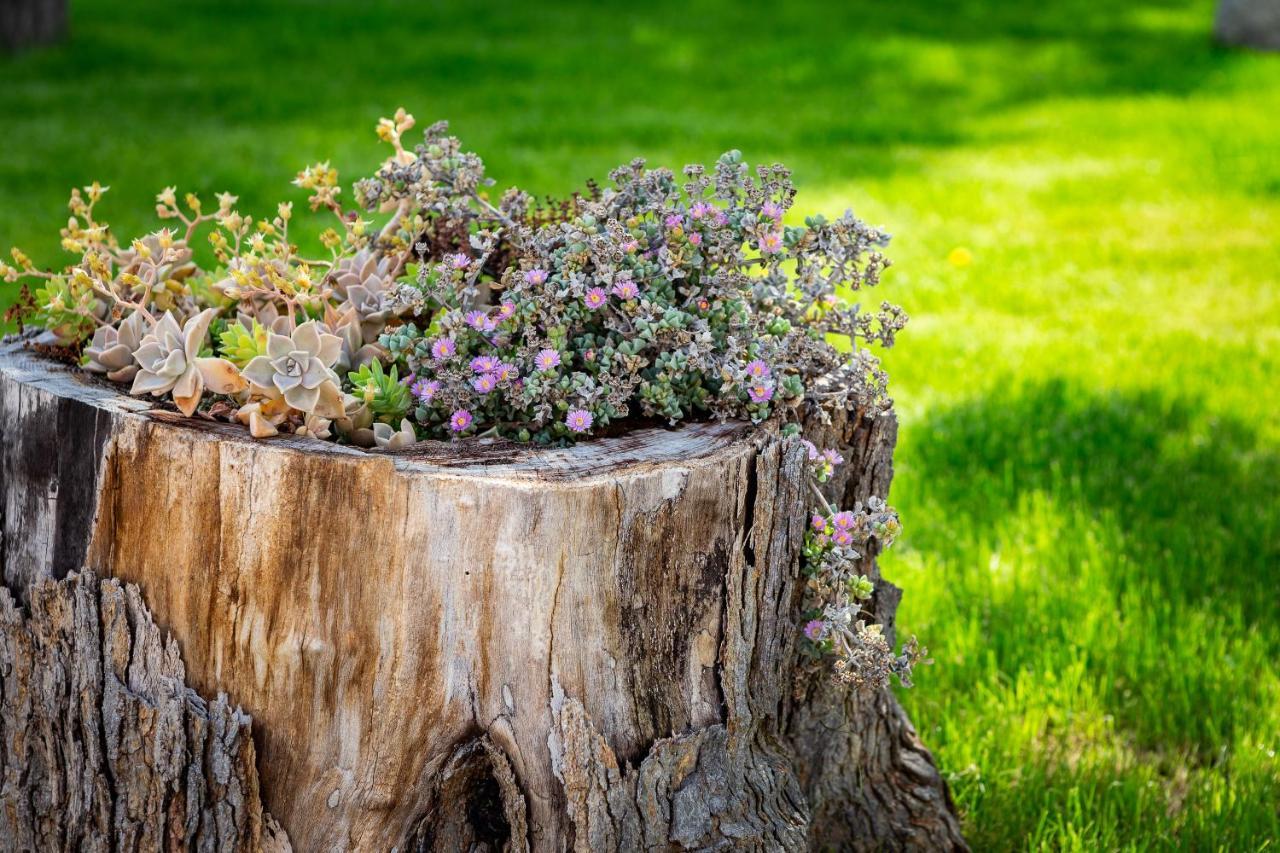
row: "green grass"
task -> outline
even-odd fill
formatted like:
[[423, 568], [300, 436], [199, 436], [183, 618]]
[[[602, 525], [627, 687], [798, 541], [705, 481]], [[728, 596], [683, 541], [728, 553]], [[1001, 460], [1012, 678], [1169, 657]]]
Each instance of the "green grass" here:
[[[904, 428], [893, 495], [909, 533], [885, 560], [885, 572], [907, 590], [900, 624], [926, 641], [937, 660], [903, 698], [950, 779], [975, 849], [1267, 848], [1280, 834], [1280, 602], [1280, 58], [1223, 50], [1210, 44], [1211, 2], [1133, 2], [782, 3], [756, 10], [695, 1], [610, 11], [602, 5], [484, 4], [484, 15], [460, 3], [117, 4], [96, 0], [73, 6], [74, 37], [68, 45], [0, 63], [0, 246], [16, 242], [51, 264], [67, 187], [97, 179], [114, 187], [104, 208], [121, 232], [154, 227], [146, 215], [159, 188], [239, 191], [247, 208], [268, 212], [278, 198], [303, 199], [286, 184], [303, 163], [331, 156], [349, 181], [381, 158], [371, 125], [402, 103], [424, 121], [446, 116], [499, 180], [539, 192], [564, 192], [638, 154], [674, 167], [739, 147], [753, 160], [782, 160], [794, 168], [802, 210], [852, 208], [898, 235], [884, 295], [901, 301], [916, 319], [888, 359]], [[948, 263], [954, 248], [970, 250], [972, 264]]]

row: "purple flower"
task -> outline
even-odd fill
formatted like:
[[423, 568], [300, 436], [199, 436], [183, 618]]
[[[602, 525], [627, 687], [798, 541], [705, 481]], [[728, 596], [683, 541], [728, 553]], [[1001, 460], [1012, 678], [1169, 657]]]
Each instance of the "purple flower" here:
[[848, 511], [843, 511], [833, 515], [833, 522], [836, 528], [842, 530], [849, 530], [854, 527], [855, 521], [853, 513]]
[[822, 620], [815, 619], [807, 623], [803, 630], [805, 637], [814, 642], [818, 642], [823, 636], [826, 626]]
[[805, 447], [810, 461], [814, 461], [818, 459], [820, 454], [816, 446], [810, 441], [806, 439], [802, 439], [801, 444]]
[[700, 201], [693, 204], [690, 210], [690, 215], [692, 219], [699, 220], [711, 213], [714, 209], [712, 205], [702, 201]]
[[477, 377], [471, 382], [474, 389], [482, 394], [486, 394], [492, 391], [497, 387], [498, 381], [496, 374], [492, 373], [484, 373]]
[[596, 310], [604, 306], [607, 301], [607, 293], [603, 288], [595, 287], [588, 290], [584, 297], [584, 301], [589, 309]]
[[748, 395], [752, 403], [767, 403], [773, 398], [774, 391], [772, 386], [764, 383], [758, 383], [748, 387]]
[[547, 271], [539, 268], [534, 268], [525, 272], [524, 279], [529, 285], [541, 285], [547, 280], [548, 276]]
[[568, 412], [565, 421], [566, 425], [574, 432], [584, 432], [590, 429], [594, 420], [593, 416], [589, 411], [582, 409], [573, 409]]
[[827, 462], [833, 467], [837, 466], [843, 463], [844, 459], [838, 451], [832, 448], [830, 448], [823, 451], [822, 455]]
[[771, 375], [771, 371], [768, 365], [762, 360], [757, 359], [750, 362], [745, 366], [745, 370], [748, 376], [757, 379], [768, 379]]
[[688, 241], [693, 245], [698, 246], [702, 241], [702, 235], [697, 232], [691, 232], [688, 236]]
[[500, 364], [500, 360], [493, 356], [477, 356], [471, 360], [470, 366], [473, 371], [478, 374], [489, 373], [495, 371]]
[[539, 370], [548, 371], [560, 365], [561, 361], [560, 354], [554, 349], [546, 348], [539, 351], [535, 357], [535, 363]]
[[631, 300], [638, 295], [638, 288], [632, 279], [621, 279], [616, 283], [612, 289], [613, 294], [625, 301]]
[[638, 241], [634, 239], [630, 239], [622, 244], [623, 250], [628, 253], [634, 253], [639, 247]]
[[762, 216], [772, 219], [776, 222], [780, 222], [783, 214], [783, 209], [776, 203], [771, 201], [765, 203], [762, 207], [760, 212]]
[[678, 229], [682, 227], [683, 223], [682, 217], [678, 214], [670, 214], [664, 219], [665, 226], [671, 229]]
[[471, 261], [470, 257], [464, 253], [457, 253], [448, 256], [447, 260], [451, 267], [458, 270], [465, 269], [470, 265]]
[[505, 320], [509, 318], [515, 313], [516, 307], [515, 303], [508, 301], [500, 303], [498, 314], [497, 315], [499, 320]]
[[759, 238], [758, 245], [759, 251], [764, 254], [777, 254], [782, 250], [783, 246], [781, 233], [776, 231], [772, 231], [766, 233]]
[[500, 363], [494, 373], [494, 375], [499, 382], [505, 382], [512, 381], [518, 378], [518, 371], [513, 365], [506, 363]]
[[440, 383], [434, 380], [418, 379], [410, 388], [411, 393], [422, 402], [430, 402], [438, 391], [440, 387]]
[[474, 310], [465, 314], [465, 322], [478, 331], [491, 331], [494, 327], [494, 323], [489, 318], [486, 312], [478, 310]]
[[811, 517], [811, 526], [815, 532], [825, 532], [827, 525], [827, 521], [822, 515], [814, 513]]
[[852, 544], [853, 538], [851, 532], [847, 530], [837, 529], [832, 538], [838, 545], [845, 546]]
[[456, 354], [456, 345], [452, 338], [445, 337], [437, 339], [433, 344], [431, 350], [433, 357], [438, 361], [444, 361]]
[[450, 419], [450, 427], [455, 432], [461, 432], [470, 427], [473, 421], [473, 416], [467, 409], [458, 409], [453, 412]]

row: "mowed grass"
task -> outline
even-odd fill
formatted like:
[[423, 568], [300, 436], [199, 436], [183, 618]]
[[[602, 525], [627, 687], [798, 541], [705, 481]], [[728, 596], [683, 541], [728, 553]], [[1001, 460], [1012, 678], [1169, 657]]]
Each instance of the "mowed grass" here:
[[512, 3], [93, 3], [73, 4], [74, 38], [65, 46], [0, 62], [0, 245], [21, 244], [42, 264], [54, 262], [67, 187], [97, 179], [112, 186], [103, 211], [122, 234], [155, 227], [147, 213], [159, 188], [238, 191], [245, 209], [267, 213], [279, 198], [303, 199], [287, 182], [302, 164], [331, 156], [349, 182], [383, 156], [369, 133], [375, 120], [403, 103], [424, 123], [445, 116], [501, 183], [561, 194], [639, 154], [675, 168], [737, 146], [752, 160], [788, 162], [801, 189], [799, 212], [853, 210], [897, 234], [883, 294], [904, 304], [915, 320], [888, 359], [903, 428], [893, 499], [909, 533], [884, 561], [885, 573], [906, 589], [900, 627], [923, 638], [937, 659], [903, 698], [950, 780], [974, 849], [1267, 849], [1280, 834], [1280, 603], [1280, 353], [1280, 58], [1226, 50], [1209, 41], [1212, 2], [876, 3], [787, 3], [758, 9], [696, 1], [623, 8]]

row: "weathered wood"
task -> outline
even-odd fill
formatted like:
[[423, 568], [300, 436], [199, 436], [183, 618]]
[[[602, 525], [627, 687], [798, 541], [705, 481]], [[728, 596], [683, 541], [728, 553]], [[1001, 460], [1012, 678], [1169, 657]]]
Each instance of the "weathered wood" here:
[[[0, 355], [0, 477], [4, 581], [20, 595], [33, 581], [86, 566], [137, 585], [182, 650], [190, 683], [205, 694], [223, 690], [254, 716], [264, 799], [299, 849], [757, 849], [963, 847], [944, 784], [889, 691], [861, 698], [820, 680], [796, 692], [800, 553], [808, 503], [802, 448], [768, 430], [733, 424], [642, 430], [561, 450], [429, 443], [392, 456], [289, 437], [257, 442], [233, 427], [186, 421], [11, 347]], [[851, 499], [888, 490], [895, 421], [883, 418], [840, 420], [826, 428], [851, 461], [832, 487]], [[891, 624], [898, 592], [885, 583], [875, 601], [877, 615]]]
[[157, 850], [263, 850], [264, 825], [249, 718], [220, 694], [208, 704], [184, 685], [184, 668], [175, 641], [161, 636], [135, 588], [113, 580], [99, 581], [90, 574], [39, 582], [28, 591], [30, 616], [22, 613], [7, 590], [0, 589], [0, 833], [3, 849], [40, 851]]

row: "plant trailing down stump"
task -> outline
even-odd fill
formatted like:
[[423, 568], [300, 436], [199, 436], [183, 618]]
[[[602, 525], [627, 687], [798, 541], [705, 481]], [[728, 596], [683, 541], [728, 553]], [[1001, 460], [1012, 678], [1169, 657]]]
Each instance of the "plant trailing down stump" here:
[[[312, 704], [312, 725], [279, 721], [298, 665], [277, 683], [255, 656], [253, 680], [235, 682], [266, 718], [266, 787], [282, 799], [277, 812], [307, 848], [329, 831], [308, 809], [318, 795], [350, 844], [497, 843], [450, 809], [477, 810], [472, 793], [451, 805], [450, 778], [485, 777], [500, 789], [503, 839], [630, 849], [661, 825], [666, 841], [687, 847], [754, 837], [757, 844], [962, 845], [942, 784], [889, 694], [925, 653], [912, 641], [896, 650], [892, 586], [881, 585], [872, 558], [901, 531], [884, 500], [892, 444], [887, 378], [867, 346], [891, 346], [907, 317], [889, 302], [865, 311], [857, 301], [888, 265], [887, 235], [850, 215], [783, 225], [794, 198], [783, 166], [747, 168], [736, 151], [710, 169], [688, 166], [681, 178], [638, 161], [611, 173], [611, 186], [540, 204], [514, 188], [494, 198], [478, 156], [463, 150], [440, 122], [408, 150], [401, 139], [415, 123], [403, 110], [377, 125], [393, 152], [373, 176], [356, 182], [350, 210], [327, 162], [298, 174], [322, 225], [315, 254], [294, 245], [292, 202], [257, 221], [236, 209], [237, 198], [221, 193], [214, 209], [168, 188], [157, 196], [157, 215], [178, 223], [122, 245], [98, 217], [98, 183], [73, 192], [62, 246], [76, 257], [64, 270], [40, 271], [17, 249], [0, 275], [23, 286], [13, 316], [25, 327], [24, 344], [155, 403], [151, 417], [245, 438], [220, 445], [212, 468], [176, 504], [128, 486], [128, 467], [164, 475], [187, 439], [138, 431], [132, 407], [62, 381], [12, 353], [0, 358], [0, 428], [27, 436], [50, 392], [115, 425], [106, 456], [91, 454], [95, 495], [86, 541], [63, 550], [137, 582], [184, 613], [214, 583], [201, 610], [232, 608], [232, 620], [249, 619], [258, 608], [290, 634], [252, 515], [293, 514], [280, 571], [311, 573], [309, 619], [331, 604], [317, 589], [330, 581], [328, 564], [388, 568], [364, 577], [369, 617], [347, 592], [325, 629], [341, 623], [355, 655], [361, 631], [397, 673], [376, 689], [402, 690], [432, 660], [469, 660], [473, 649], [444, 652], [456, 634], [447, 586], [432, 577], [419, 593], [444, 607], [436, 635], [416, 617], [397, 630], [432, 649], [410, 657], [397, 641], [390, 646], [382, 606], [401, 595], [395, 572], [419, 579], [409, 543], [436, 549], [435, 532], [412, 529], [417, 517], [439, 527], [538, 525], [547, 513], [562, 513], [564, 544], [456, 538], [438, 564], [466, 566], [527, 551], [530, 566], [560, 561], [547, 599], [546, 578], [529, 574], [529, 625], [545, 624], [553, 646], [568, 567], [545, 548], [579, 548], [573, 595], [599, 630], [616, 631], [628, 610], [655, 646], [609, 652], [605, 668], [631, 661], [616, 690], [597, 694], [593, 675], [579, 686], [584, 705], [562, 691], [560, 652], [549, 651], [547, 677], [503, 685], [497, 693], [469, 680], [495, 673], [488, 650], [468, 677], [476, 715], [499, 696], [501, 712], [453, 754], [424, 759], [442, 775], [397, 806], [390, 822], [368, 818], [370, 803], [400, 803], [386, 794], [348, 793], [353, 777], [415, 764], [387, 752], [377, 724]], [[217, 517], [218, 571], [188, 588], [154, 561], [152, 519], [167, 512]], [[745, 780], [768, 794], [754, 806], [697, 789], [703, 824], [680, 816], [679, 778], [696, 783], [680, 750], [721, 754]], [[271, 641], [237, 627], [232, 638], [186, 623], [202, 686], [221, 688], [225, 656]], [[343, 741], [371, 739], [374, 758], [343, 758], [347, 782], [333, 785], [325, 750], [282, 748], [337, 725]], [[845, 719], [860, 702], [864, 728], [833, 753], [859, 764], [842, 771], [811, 752], [831, 706]], [[914, 779], [901, 809], [856, 808], [854, 789], [879, 778]], [[46, 506], [39, 478], [0, 470], [6, 503]], [[666, 698], [642, 698], [643, 669], [692, 654], [718, 687], [699, 686], [705, 677], [653, 670], [646, 682]], [[41, 569], [11, 565], [16, 554], [38, 562], [60, 551], [43, 542], [9, 548], [6, 582], [34, 582]], [[555, 721], [504, 733], [491, 727], [531, 699]], [[784, 675], [787, 710], [758, 743], [764, 698]], [[346, 533], [336, 493], [383, 508]], [[370, 481], [371, 468], [343, 461], [368, 455], [396, 461], [395, 477]], [[455, 518], [444, 497], [486, 457]], [[683, 565], [693, 559], [701, 577], [647, 577], [641, 567]], [[432, 460], [451, 446], [472, 460], [455, 475]], [[598, 746], [587, 716], [618, 714]], [[663, 538], [706, 533], [672, 557]], [[616, 521], [574, 531], [616, 501]], [[713, 470], [735, 484], [733, 494], [713, 498]], [[648, 606], [641, 586], [676, 584]], [[486, 606], [514, 593], [502, 586], [484, 587]], [[808, 797], [813, 813], [802, 820], [786, 804]], [[242, 592], [256, 571], [273, 590]], [[782, 759], [774, 740], [794, 741], [795, 759]], [[398, 827], [427, 802], [409, 838]], [[528, 804], [511, 779], [534, 780]], [[541, 494], [526, 490], [530, 470], [540, 471]], [[596, 552], [614, 538], [613, 562]]]

